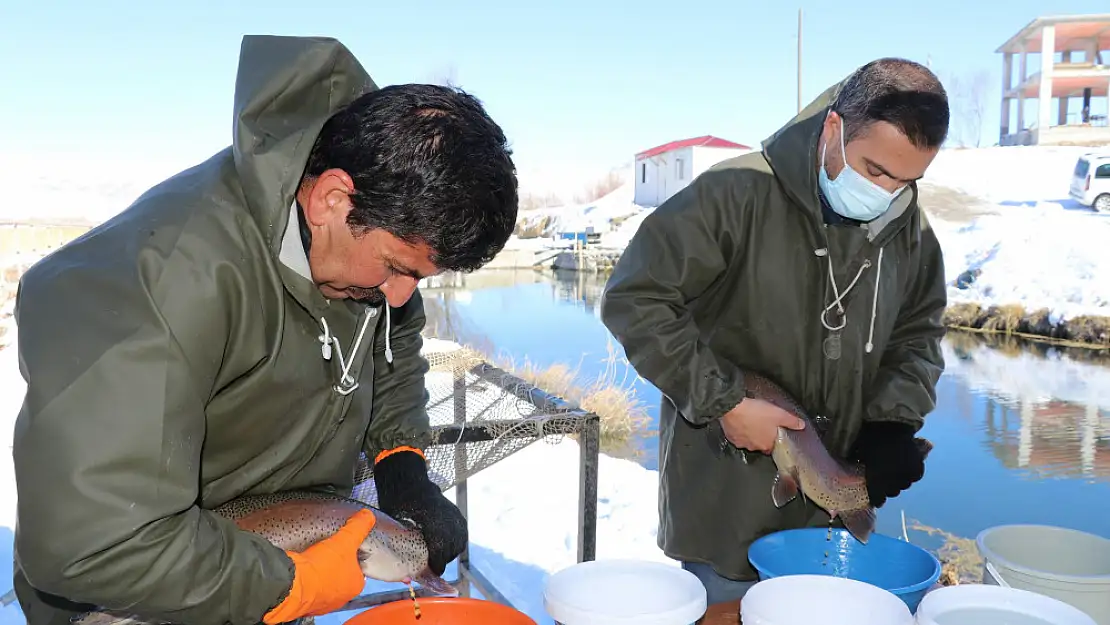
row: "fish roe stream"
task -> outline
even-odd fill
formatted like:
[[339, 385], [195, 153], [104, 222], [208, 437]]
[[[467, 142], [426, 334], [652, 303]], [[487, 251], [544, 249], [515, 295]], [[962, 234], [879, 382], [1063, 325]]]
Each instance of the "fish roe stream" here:
[[408, 592], [413, 602], [414, 614], [415, 620], [420, 620], [422, 616], [419, 603], [416, 595], [415, 590], [411, 581], [407, 583]]
[[[831, 517], [830, 517], [826, 539], [826, 543], [830, 543], [831, 541], [833, 521]], [[822, 566], [827, 566], [829, 554], [828, 548], [827, 546], [824, 552], [824, 557], [822, 562]]]

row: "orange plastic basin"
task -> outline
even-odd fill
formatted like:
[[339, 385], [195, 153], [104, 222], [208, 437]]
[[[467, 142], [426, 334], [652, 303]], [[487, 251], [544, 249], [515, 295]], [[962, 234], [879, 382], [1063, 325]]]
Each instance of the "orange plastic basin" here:
[[407, 599], [388, 603], [368, 609], [346, 621], [344, 625], [489, 625], [537, 625], [535, 621], [523, 613], [495, 602], [469, 598], [434, 597], [418, 599], [421, 617], [417, 620], [412, 601]]

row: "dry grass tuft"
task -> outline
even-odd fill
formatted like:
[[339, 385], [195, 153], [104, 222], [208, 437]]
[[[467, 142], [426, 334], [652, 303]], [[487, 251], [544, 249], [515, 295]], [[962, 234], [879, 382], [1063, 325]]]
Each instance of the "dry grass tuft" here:
[[518, 365], [510, 358], [493, 358], [486, 356], [491, 363], [551, 394], [578, 405], [584, 410], [598, 415], [600, 424], [600, 438], [601, 448], [606, 454], [634, 460], [641, 452], [635, 444], [647, 431], [650, 421], [645, 404], [638, 399], [630, 379], [618, 379], [617, 366], [619, 358], [610, 340], [604, 370], [592, 381], [581, 383], [578, 367], [573, 368], [560, 362], [543, 368], [527, 360]]
[[940, 583], [946, 586], [950, 585], [982, 582], [982, 572], [983, 560], [978, 551], [975, 540], [954, 535], [938, 528], [925, 525], [915, 520], [910, 523], [909, 529], [922, 532], [932, 537], [941, 539], [943, 544], [934, 552], [942, 565]]

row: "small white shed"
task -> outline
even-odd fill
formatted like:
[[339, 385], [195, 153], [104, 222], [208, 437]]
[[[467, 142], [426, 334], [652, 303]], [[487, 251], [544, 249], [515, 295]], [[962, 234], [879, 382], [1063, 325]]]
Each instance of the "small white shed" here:
[[635, 154], [635, 179], [634, 204], [646, 207], [656, 207], [686, 186], [701, 173], [722, 160], [752, 151], [750, 147], [710, 135], [674, 141]]

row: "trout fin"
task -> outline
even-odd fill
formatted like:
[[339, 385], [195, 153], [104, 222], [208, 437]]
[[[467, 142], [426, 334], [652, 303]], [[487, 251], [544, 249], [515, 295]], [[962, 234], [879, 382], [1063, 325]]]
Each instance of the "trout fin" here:
[[868, 507], [859, 509], [839, 512], [838, 516], [846, 529], [858, 540], [862, 543], [866, 544], [875, 527], [876, 521], [876, 516], [874, 508]]
[[412, 579], [432, 595], [436, 596], [455, 597], [459, 596], [459, 591], [440, 576], [433, 573], [429, 569]]
[[798, 494], [799, 490], [797, 481], [790, 475], [780, 471], [776, 473], [772, 489], [772, 498], [774, 505], [779, 509], [794, 499]]

